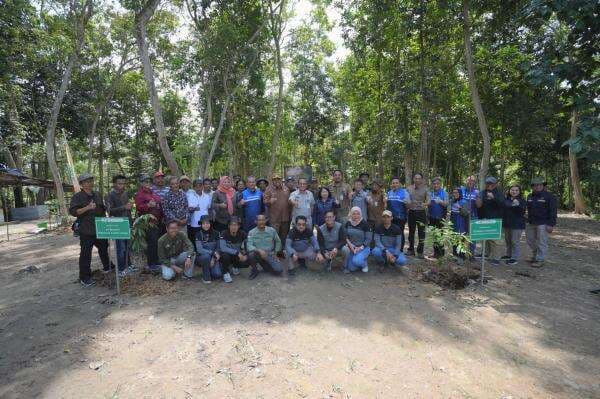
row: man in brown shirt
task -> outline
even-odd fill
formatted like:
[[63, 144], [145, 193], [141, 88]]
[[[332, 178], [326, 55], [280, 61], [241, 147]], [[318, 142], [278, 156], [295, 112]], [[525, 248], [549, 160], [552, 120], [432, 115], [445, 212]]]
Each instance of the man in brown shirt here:
[[285, 242], [289, 230], [290, 222], [290, 206], [288, 201], [290, 193], [288, 188], [282, 184], [281, 176], [275, 174], [272, 178], [272, 184], [268, 185], [264, 193], [263, 198], [264, 203], [268, 210], [270, 225], [277, 231], [278, 235], [282, 242]]
[[332, 172], [332, 183], [329, 187], [332, 196], [334, 201], [338, 206], [336, 210], [336, 220], [344, 225], [347, 220], [348, 215], [350, 206], [350, 200], [349, 195], [352, 190], [349, 185], [343, 182], [343, 174], [341, 170], [337, 169]]
[[375, 180], [372, 184], [371, 190], [367, 196], [368, 216], [368, 222], [371, 228], [374, 229], [376, 225], [383, 223], [383, 219], [382, 216], [383, 212], [386, 208], [386, 201], [384, 192], [382, 189], [382, 185], [379, 181]]
[[415, 173], [413, 176], [413, 184], [407, 188], [410, 196], [410, 201], [408, 205], [409, 245], [407, 255], [414, 256], [415, 252], [414, 240], [415, 236], [415, 230], [418, 230], [418, 236], [417, 257], [423, 258], [425, 235], [425, 230], [427, 223], [427, 217], [426, 210], [429, 202], [428, 189], [424, 183], [424, 179], [422, 173]]

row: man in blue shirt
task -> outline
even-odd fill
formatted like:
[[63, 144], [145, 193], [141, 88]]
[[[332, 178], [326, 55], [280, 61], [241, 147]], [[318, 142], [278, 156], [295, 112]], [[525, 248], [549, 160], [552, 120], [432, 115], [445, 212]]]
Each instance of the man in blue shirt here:
[[[445, 190], [441, 186], [441, 178], [437, 177], [432, 179], [432, 190], [429, 194], [429, 199], [430, 201], [428, 206], [429, 220], [429, 225], [438, 228], [442, 228], [447, 211], [448, 201], [448, 195]], [[434, 243], [434, 258], [438, 258], [444, 256], [444, 246]]]
[[400, 249], [402, 253], [404, 251], [405, 237], [404, 233], [407, 217], [407, 205], [410, 201], [410, 196], [407, 190], [401, 187], [401, 183], [399, 177], [393, 177], [391, 181], [391, 188], [387, 194], [387, 210], [391, 211], [392, 215], [392, 223], [398, 226], [401, 232], [401, 244]]
[[[465, 182], [465, 186], [460, 187], [461, 192], [461, 196], [466, 202], [466, 206], [470, 211], [470, 220], [476, 220], [478, 217], [478, 210], [476, 204], [476, 200], [479, 195], [479, 191], [476, 187], [476, 177], [472, 175], [468, 176]], [[473, 256], [475, 253], [476, 245], [475, 241], [470, 244], [470, 251]], [[469, 221], [467, 221], [467, 235], [469, 232]]]
[[235, 205], [243, 211], [243, 227], [244, 231], [248, 232], [256, 226], [256, 217], [260, 214], [264, 213], [263, 194], [261, 190], [257, 189], [255, 176], [248, 176], [246, 183], [246, 188], [242, 193], [242, 199]]

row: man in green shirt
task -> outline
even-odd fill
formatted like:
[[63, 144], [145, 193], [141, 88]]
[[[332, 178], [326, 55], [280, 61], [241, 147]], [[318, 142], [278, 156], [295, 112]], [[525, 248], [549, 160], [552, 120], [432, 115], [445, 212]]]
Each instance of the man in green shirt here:
[[249, 278], [254, 279], [259, 273], [255, 263], [260, 264], [264, 270], [276, 275], [281, 275], [283, 268], [279, 260], [276, 255], [282, 248], [282, 243], [275, 229], [266, 225], [266, 218], [264, 214], [259, 214], [256, 219], [257, 226], [249, 232], [247, 240], [247, 247], [248, 251], [252, 256], [254, 262]]
[[166, 280], [172, 280], [177, 274], [181, 274], [185, 278], [192, 278], [194, 267], [195, 253], [194, 248], [186, 233], [179, 230], [179, 223], [176, 219], [167, 223], [167, 231], [158, 241], [158, 256], [162, 271], [162, 277]]

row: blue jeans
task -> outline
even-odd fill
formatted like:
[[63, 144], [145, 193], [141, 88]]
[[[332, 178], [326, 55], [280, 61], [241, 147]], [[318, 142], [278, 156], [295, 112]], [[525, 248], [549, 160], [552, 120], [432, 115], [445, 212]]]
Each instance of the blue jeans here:
[[119, 271], [123, 271], [127, 265], [127, 254], [128, 240], [115, 240], [116, 249], [116, 253], [118, 269]]
[[193, 277], [194, 261], [195, 254], [191, 254], [191, 267], [187, 270], [185, 270], [184, 265], [188, 257], [188, 253], [189, 252], [185, 251], [181, 253], [176, 257], [170, 259], [169, 265], [161, 265], [161, 270], [163, 279], [167, 280], [171, 280], [175, 277], [176, 273], [170, 266], [173, 264], [180, 267], [184, 268], [183, 273], [188, 277]]
[[367, 266], [367, 259], [370, 254], [370, 248], [366, 247], [357, 253], [355, 254], [351, 252], [348, 246], [344, 246], [342, 250], [345, 256], [344, 268], [352, 272], [357, 271]]
[[[406, 259], [403, 253], [399, 250], [393, 247], [386, 247], [385, 250], [395, 256], [396, 258], [395, 266], [399, 267], [406, 264]], [[382, 248], [378, 247], [374, 247], [371, 253], [379, 264], [386, 264], [386, 257]]]
[[204, 281], [217, 280], [221, 278], [223, 274], [219, 263], [215, 262], [211, 268], [210, 263], [212, 258], [212, 254], [198, 254], [196, 260], [197, 264], [202, 265], [202, 277]]

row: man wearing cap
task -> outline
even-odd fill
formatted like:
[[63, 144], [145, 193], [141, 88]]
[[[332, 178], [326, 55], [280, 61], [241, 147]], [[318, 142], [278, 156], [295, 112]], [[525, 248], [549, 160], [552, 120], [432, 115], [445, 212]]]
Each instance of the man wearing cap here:
[[264, 178], [259, 178], [256, 182], [257, 187], [264, 193], [268, 186], [269, 186], [269, 182]]
[[393, 216], [391, 211], [385, 210], [382, 214], [383, 223], [377, 225], [374, 231], [374, 238], [375, 246], [372, 251], [372, 254], [380, 266], [380, 271], [383, 271], [386, 264], [394, 265], [396, 267], [401, 267], [406, 263], [406, 259], [402, 251], [402, 233], [399, 226], [392, 223]]
[[179, 226], [185, 231], [187, 226], [188, 210], [187, 198], [185, 193], [179, 189], [179, 180], [176, 176], [169, 179], [169, 184], [170, 190], [165, 195], [163, 201], [163, 209], [165, 221], [169, 222], [174, 220], [178, 222]]
[[96, 283], [91, 277], [91, 259], [93, 246], [96, 246], [103, 266], [103, 271], [106, 273], [111, 271], [114, 267], [110, 262], [108, 252], [108, 241], [96, 238], [95, 217], [104, 217], [107, 213], [102, 199], [98, 193], [93, 191], [94, 177], [88, 173], [84, 173], [77, 178], [81, 187], [81, 191], [72, 196], [68, 213], [77, 218], [76, 224], [78, 228], [80, 243], [79, 268], [79, 275], [80, 281], [83, 286], [88, 287]]
[[256, 216], [264, 213], [263, 192], [257, 188], [255, 178], [252, 176], [248, 176], [246, 183], [246, 188], [242, 193], [241, 198], [236, 205], [243, 211], [243, 227], [246, 232], [248, 232], [256, 226]]
[[[338, 206], [336, 210], [336, 220], [345, 226], [350, 207], [350, 203], [349, 194], [351, 190], [350, 186], [343, 181], [343, 172], [338, 169], [332, 171], [332, 182], [329, 187], [332, 197]], [[368, 215], [363, 215], [364, 217]]]
[[204, 191], [204, 183], [202, 179], [195, 179], [193, 183], [193, 189], [188, 191], [186, 195], [189, 214], [188, 221], [188, 237], [194, 246], [195, 247], [196, 236], [198, 231], [201, 229], [200, 220], [202, 216], [207, 215], [211, 216], [209, 212], [211, 203], [212, 196]]
[[153, 184], [151, 188], [154, 193], [155, 193], [163, 200], [165, 195], [169, 191], [169, 187], [165, 185], [165, 174], [161, 171], [157, 171], [154, 175], [153, 180]]
[[[113, 184], [113, 188], [106, 197], [106, 204], [109, 217], [120, 217], [127, 218], [131, 222], [131, 215], [132, 203], [129, 199], [125, 186], [127, 182], [127, 178], [121, 175], [117, 175], [112, 178]], [[127, 252], [129, 240], [115, 240], [117, 263], [120, 276], [123, 276], [130, 272], [137, 270], [130, 265], [126, 270], [127, 263], [128, 251]]]
[[[480, 219], [502, 219], [504, 215], [504, 196], [498, 187], [498, 182], [496, 178], [492, 176], [485, 177], [485, 188], [475, 202], [478, 209], [478, 215]], [[500, 255], [499, 253], [501, 242], [500, 240], [485, 240], [486, 248], [482, 249], [492, 265], [500, 265]]]
[[[447, 213], [447, 209], [449, 202], [449, 197], [446, 191], [442, 188], [441, 177], [434, 177], [432, 180], [432, 189], [429, 193], [429, 198], [428, 213], [429, 225], [438, 228], [443, 228], [443, 220], [445, 220]], [[435, 244], [434, 242], [434, 258], [439, 258], [444, 256], [444, 249], [443, 245]]]
[[527, 215], [526, 236], [528, 245], [532, 251], [531, 267], [542, 267], [546, 258], [548, 247], [548, 236], [553, 230], [557, 220], [557, 202], [555, 196], [546, 190], [546, 182], [541, 178], [538, 177], [533, 179], [531, 183], [532, 191], [527, 198]]
[[272, 184], [269, 185], [265, 191], [263, 199], [265, 205], [268, 209], [269, 220], [270, 224], [277, 232], [282, 242], [285, 240], [289, 231], [290, 219], [290, 205], [288, 201], [290, 193], [287, 187], [282, 184], [282, 180], [280, 175], [276, 174], [272, 178]]
[[146, 248], [147, 268], [154, 273], [160, 271], [157, 248], [159, 238], [164, 228], [163, 221], [163, 217], [161, 199], [159, 195], [153, 192], [151, 188], [152, 180], [150, 176], [142, 174], [139, 179], [140, 187], [134, 198], [136, 206], [137, 216], [142, 216], [147, 214], [151, 215], [150, 224], [146, 232], [147, 250]]

